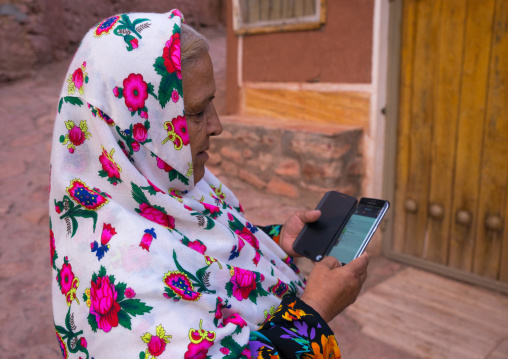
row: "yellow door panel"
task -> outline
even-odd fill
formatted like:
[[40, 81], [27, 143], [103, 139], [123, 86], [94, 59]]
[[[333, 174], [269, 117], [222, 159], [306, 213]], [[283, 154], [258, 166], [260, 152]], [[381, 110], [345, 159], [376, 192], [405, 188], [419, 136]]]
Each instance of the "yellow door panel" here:
[[402, 13], [397, 160], [394, 208], [395, 215], [392, 251], [490, 279], [508, 281], [508, 0], [404, 0]]

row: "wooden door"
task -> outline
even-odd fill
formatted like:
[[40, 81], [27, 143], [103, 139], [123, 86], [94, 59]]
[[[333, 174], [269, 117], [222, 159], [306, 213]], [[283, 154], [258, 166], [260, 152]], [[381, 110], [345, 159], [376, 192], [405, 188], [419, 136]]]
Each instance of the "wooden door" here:
[[499, 282], [508, 284], [508, 0], [403, 0], [401, 39], [399, 114], [398, 120], [394, 234], [392, 252], [401, 254]]

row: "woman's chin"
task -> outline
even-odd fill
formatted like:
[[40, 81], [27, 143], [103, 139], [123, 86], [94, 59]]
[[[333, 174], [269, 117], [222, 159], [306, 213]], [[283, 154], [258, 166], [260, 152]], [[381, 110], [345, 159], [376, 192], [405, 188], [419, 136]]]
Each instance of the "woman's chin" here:
[[204, 176], [205, 171], [204, 167], [204, 163], [199, 165], [194, 165], [193, 171], [194, 179], [194, 183], [197, 184]]

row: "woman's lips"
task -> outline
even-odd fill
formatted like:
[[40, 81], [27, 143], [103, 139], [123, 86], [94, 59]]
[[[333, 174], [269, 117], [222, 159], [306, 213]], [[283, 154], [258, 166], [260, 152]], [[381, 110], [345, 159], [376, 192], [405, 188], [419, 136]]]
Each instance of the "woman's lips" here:
[[204, 161], [208, 160], [209, 156], [207, 152], [206, 151], [208, 150], [204, 150], [204, 151], [198, 153], [197, 156], [199, 158]]

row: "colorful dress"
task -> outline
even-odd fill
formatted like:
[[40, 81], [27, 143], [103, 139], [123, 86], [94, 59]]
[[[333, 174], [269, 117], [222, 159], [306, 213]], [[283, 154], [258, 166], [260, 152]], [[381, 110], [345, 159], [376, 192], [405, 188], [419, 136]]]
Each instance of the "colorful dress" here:
[[303, 280], [291, 260], [270, 237], [277, 237], [280, 226], [259, 229], [244, 218], [241, 206], [233, 193], [208, 171], [198, 183], [194, 183], [191, 154], [184, 110], [180, 56], [180, 31], [183, 16], [177, 9], [165, 14], [126, 14], [110, 17], [91, 29], [82, 42], [71, 64], [60, 98], [55, 123], [50, 172], [50, 254], [53, 271], [53, 307], [56, 335], [64, 358], [257, 358], [290, 357], [303, 358], [340, 357], [332, 332], [319, 315], [299, 299], [304, 287]]

